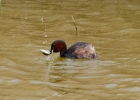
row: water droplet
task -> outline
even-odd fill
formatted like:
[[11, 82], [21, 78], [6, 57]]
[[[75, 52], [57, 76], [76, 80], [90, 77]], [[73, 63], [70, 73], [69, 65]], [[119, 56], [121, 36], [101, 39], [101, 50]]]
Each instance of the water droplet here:
[[47, 37], [47, 35], [44, 36]]
[[41, 21], [44, 22], [44, 20], [45, 19], [41, 18]]
[[47, 41], [44, 41], [43, 44], [47, 44]]

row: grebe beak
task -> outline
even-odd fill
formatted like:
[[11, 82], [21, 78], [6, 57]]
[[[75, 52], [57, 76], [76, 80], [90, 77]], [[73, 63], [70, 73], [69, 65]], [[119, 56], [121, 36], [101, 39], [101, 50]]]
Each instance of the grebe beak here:
[[50, 54], [54, 53], [53, 52], [53, 50], [50, 50]]

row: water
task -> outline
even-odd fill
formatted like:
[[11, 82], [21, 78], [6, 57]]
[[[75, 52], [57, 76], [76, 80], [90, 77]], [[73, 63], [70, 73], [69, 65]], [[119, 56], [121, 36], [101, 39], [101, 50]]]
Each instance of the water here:
[[[127, 0], [120, 1], [104, 0], [81, 0], [74, 1], [62, 0], [16, 0], [12, 1], [6, 0], [2, 0], [0, 6], [0, 44], [1, 46], [0, 51], [0, 99], [3, 100], [70, 100], [106, 100], [110, 99], [116, 100], [120, 99], [133, 100], [140, 99], [140, 70], [139, 66], [140, 62], [140, 33], [140, 1], [138, 0], [133, 1]], [[59, 57], [59, 53], [55, 53], [49, 56], [45, 56], [41, 54], [40, 49], [45, 49], [49, 50], [52, 42], [57, 39], [61, 39], [67, 42], [68, 47], [74, 43], [80, 41], [84, 41], [92, 43], [94, 45], [98, 55], [98, 58], [93, 60], [79, 59], [68, 59]], [[76, 36], [76, 30], [71, 16], [73, 16], [78, 30]]]

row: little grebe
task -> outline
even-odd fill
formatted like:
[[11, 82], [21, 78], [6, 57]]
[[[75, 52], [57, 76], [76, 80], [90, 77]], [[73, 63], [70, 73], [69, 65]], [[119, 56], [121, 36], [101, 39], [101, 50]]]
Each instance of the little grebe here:
[[91, 44], [84, 42], [78, 42], [74, 44], [68, 49], [67, 48], [66, 43], [62, 40], [57, 40], [53, 42], [51, 46], [50, 54], [53, 52], [60, 52], [60, 56], [62, 57], [73, 58], [94, 58], [98, 55], [96, 55], [96, 50], [95, 52], [94, 46], [91, 45]]

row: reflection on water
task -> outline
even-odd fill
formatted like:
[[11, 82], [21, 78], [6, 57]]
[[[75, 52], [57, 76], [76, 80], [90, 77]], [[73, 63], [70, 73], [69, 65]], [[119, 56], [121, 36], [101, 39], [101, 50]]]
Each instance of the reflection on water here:
[[[140, 61], [139, 57], [140, 49], [140, 39], [139, 41], [140, 25], [140, 4], [139, 0], [131, 1], [130, 0], [116, 1], [106, 0], [102, 1], [92, 0], [72, 1], [54, 0], [56, 1], [48, 0], [26, 0], [22, 1], [16, 0], [13, 1], [5, 0], [0, 3], [0, 24], [1, 22], [0, 30], [0, 46], [1, 44], [0, 53], [0, 99], [3, 100], [60, 100], [79, 100], [86, 99], [84, 100], [111, 99], [116, 100], [121, 99], [138, 100], [140, 97], [140, 70], [139, 65]], [[78, 41], [85, 41], [93, 44], [98, 54], [98, 58], [93, 60], [79, 59], [68, 59], [59, 57], [59, 53], [55, 53], [49, 56], [43, 56], [39, 49], [45, 49], [49, 50], [52, 42], [58, 39], [66, 40], [68, 47]], [[74, 17], [78, 30], [77, 36], [71, 16]]]

